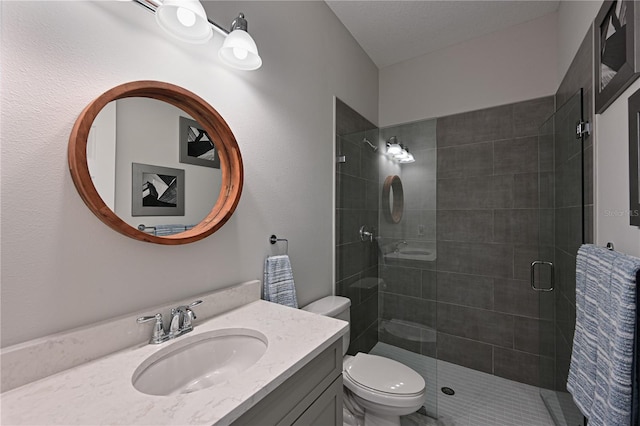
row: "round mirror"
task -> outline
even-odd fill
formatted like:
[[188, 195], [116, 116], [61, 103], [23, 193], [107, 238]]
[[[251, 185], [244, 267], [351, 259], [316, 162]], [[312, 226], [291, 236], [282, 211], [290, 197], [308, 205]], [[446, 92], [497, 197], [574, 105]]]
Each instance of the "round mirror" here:
[[396, 175], [386, 177], [383, 185], [382, 204], [382, 208], [385, 217], [389, 222], [398, 224], [401, 220], [403, 215], [404, 199], [402, 183], [400, 177]]
[[118, 86], [104, 93], [85, 108], [74, 125], [69, 142], [69, 166], [73, 181], [83, 200], [96, 216], [113, 229], [134, 239], [156, 243], [174, 245], [197, 241], [213, 233], [227, 221], [237, 206], [241, 194], [243, 181], [243, 167], [238, 145], [229, 127], [217, 111], [195, 94], [177, 86], [155, 81], [138, 81]]

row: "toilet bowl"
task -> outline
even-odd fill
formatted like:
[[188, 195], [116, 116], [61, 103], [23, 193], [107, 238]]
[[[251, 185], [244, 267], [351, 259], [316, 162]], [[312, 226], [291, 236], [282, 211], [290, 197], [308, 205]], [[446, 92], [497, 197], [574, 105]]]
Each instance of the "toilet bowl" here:
[[[345, 425], [372, 426], [400, 426], [400, 416], [409, 414], [416, 411], [424, 404], [426, 397], [424, 379], [418, 373], [401, 363], [384, 357], [362, 353], [358, 353], [354, 356], [345, 355], [351, 338], [348, 331], [343, 338], [343, 369]], [[350, 300], [344, 297], [336, 296], [328, 296], [301, 308], [307, 311], [344, 320], [350, 322]]]
[[344, 386], [350, 391], [347, 397], [352, 399], [364, 410], [364, 425], [400, 425], [400, 416], [416, 412], [424, 403], [426, 398], [424, 379], [412, 369], [399, 362], [379, 356], [359, 353], [352, 357], [346, 356], [343, 362], [343, 378]]

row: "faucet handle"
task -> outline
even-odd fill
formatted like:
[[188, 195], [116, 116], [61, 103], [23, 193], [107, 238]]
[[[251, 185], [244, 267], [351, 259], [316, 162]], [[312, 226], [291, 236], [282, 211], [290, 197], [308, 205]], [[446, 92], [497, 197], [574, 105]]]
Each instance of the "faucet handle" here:
[[166, 335], [164, 331], [162, 319], [162, 314], [158, 313], [153, 316], [145, 316], [137, 318], [137, 323], [140, 324], [155, 320], [153, 334], [150, 340], [150, 344], [156, 344], [164, 342], [166, 339]]
[[186, 330], [192, 328], [192, 321], [196, 319], [197, 318], [195, 312], [188, 307], [187, 307], [184, 314], [182, 328]]
[[181, 326], [180, 321], [184, 307], [185, 306], [179, 306], [171, 309], [171, 319], [170, 323], [169, 332], [172, 335], [176, 335], [180, 330]]
[[201, 300], [197, 300], [187, 305], [181, 305], [171, 309], [171, 320], [169, 330], [169, 334], [174, 337], [176, 337], [192, 330], [192, 320], [196, 318], [195, 313], [190, 309], [204, 302]]
[[197, 317], [195, 313], [191, 308], [203, 303], [203, 301], [201, 300], [197, 300], [186, 306], [184, 313], [183, 322], [183, 329], [191, 329], [192, 327], [192, 321], [196, 319]]
[[154, 320], [156, 320], [156, 324], [159, 320], [161, 323], [162, 319], [162, 314], [158, 313], [152, 316], [145, 316], [137, 318], [137, 323], [142, 324], [140, 323], [145, 323]]

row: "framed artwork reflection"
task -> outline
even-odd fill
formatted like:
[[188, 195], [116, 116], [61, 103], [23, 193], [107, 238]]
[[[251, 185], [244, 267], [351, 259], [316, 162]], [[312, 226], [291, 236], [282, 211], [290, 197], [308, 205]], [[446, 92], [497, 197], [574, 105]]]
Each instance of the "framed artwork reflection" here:
[[132, 216], [185, 216], [185, 170], [177, 169], [159, 166], [136, 163], [132, 163]]
[[184, 117], [179, 117], [179, 144], [180, 162], [184, 163], [220, 169], [220, 160], [218, 151], [215, 146], [214, 142], [198, 122]]
[[595, 72], [594, 76], [595, 110], [599, 114], [605, 111], [631, 83], [640, 76], [638, 63], [640, 59], [638, 32], [639, 27], [638, 14], [640, 6], [631, 1], [614, 0], [604, 2], [594, 22], [594, 60]]

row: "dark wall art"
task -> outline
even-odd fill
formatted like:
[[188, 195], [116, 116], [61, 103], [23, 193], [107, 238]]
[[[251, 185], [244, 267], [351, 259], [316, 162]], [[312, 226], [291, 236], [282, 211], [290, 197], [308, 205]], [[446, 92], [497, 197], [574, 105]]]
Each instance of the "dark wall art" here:
[[595, 77], [594, 81], [595, 105], [596, 113], [601, 113], [607, 109], [630, 84], [640, 76], [638, 64], [640, 60], [638, 34], [638, 6], [632, 1], [613, 0], [604, 2], [595, 20], [594, 53]]
[[180, 162], [183, 163], [215, 168], [220, 168], [220, 162], [219, 155], [214, 143], [211, 139], [206, 131], [195, 121], [184, 117], [180, 117], [179, 122], [180, 142]]
[[132, 163], [132, 216], [185, 216], [185, 170], [137, 163]]

